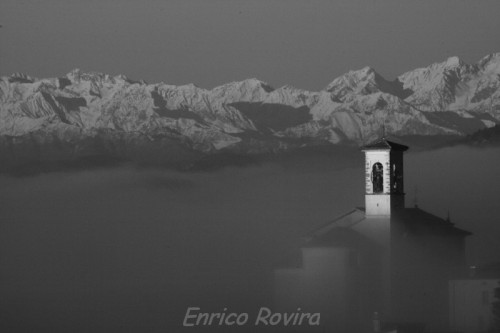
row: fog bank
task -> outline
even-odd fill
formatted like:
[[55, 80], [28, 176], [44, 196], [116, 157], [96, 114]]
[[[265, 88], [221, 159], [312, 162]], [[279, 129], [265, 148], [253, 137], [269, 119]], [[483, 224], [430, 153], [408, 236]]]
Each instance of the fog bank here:
[[[363, 204], [363, 183], [362, 156], [357, 157], [317, 156], [287, 165], [273, 163], [243, 168], [230, 168], [204, 173], [181, 173], [157, 169], [124, 167], [76, 172], [43, 174], [24, 178], [0, 177], [0, 281], [2, 330], [13, 331], [61, 332], [70, 330], [74, 332], [144, 331], [161, 332], [180, 327], [187, 306], [201, 306], [220, 311], [224, 307], [252, 310], [271, 305], [272, 288], [270, 277], [274, 266], [289, 255], [301, 236], [337, 216]], [[405, 168], [407, 205], [414, 205], [444, 218], [448, 211], [458, 227], [475, 232], [469, 242], [469, 261], [476, 264], [498, 259], [500, 227], [496, 222], [500, 176], [497, 171], [500, 149], [476, 149], [457, 147], [427, 152], [407, 153]]]

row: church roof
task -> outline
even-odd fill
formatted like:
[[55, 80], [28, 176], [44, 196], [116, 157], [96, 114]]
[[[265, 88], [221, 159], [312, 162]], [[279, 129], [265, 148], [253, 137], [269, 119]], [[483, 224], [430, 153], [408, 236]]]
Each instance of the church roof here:
[[306, 236], [306, 241], [308, 241], [322, 236], [335, 229], [342, 228], [349, 228], [362, 221], [366, 219], [365, 212], [363, 208], [357, 208], [336, 218], [332, 221], [327, 222], [326, 224], [320, 227], [313, 232], [307, 237]]
[[[360, 236], [355, 236], [351, 233], [345, 231], [345, 229], [354, 230], [358, 223], [367, 222], [364, 208], [357, 208], [352, 211], [340, 216], [317, 229], [306, 238], [306, 246], [324, 246], [329, 243], [332, 246], [345, 246], [352, 242], [357, 237], [358, 241]], [[416, 233], [425, 232], [437, 235], [454, 235], [464, 237], [473, 234], [457, 227], [451, 222], [415, 207], [416, 208], [406, 208], [395, 211], [390, 218], [393, 221], [404, 226], [410, 232]], [[348, 239], [342, 241], [342, 235], [348, 235]]]
[[454, 223], [434, 215], [419, 208], [415, 207], [416, 208], [407, 208], [400, 210], [394, 211], [394, 216], [398, 221], [403, 223], [409, 228], [415, 230], [418, 228], [426, 228], [431, 229], [435, 233], [442, 233], [455, 234], [465, 236], [472, 235], [472, 233], [468, 231], [455, 227]]
[[374, 150], [387, 149], [394, 150], [405, 151], [409, 149], [409, 147], [404, 145], [393, 142], [388, 140], [385, 137], [378, 140], [368, 144], [360, 148], [363, 150]]
[[314, 247], [335, 247], [348, 248], [357, 247], [363, 243], [367, 244], [372, 242], [370, 238], [363, 234], [358, 232], [351, 228], [341, 227], [337, 228], [321, 235], [310, 239], [303, 247], [309, 248]]

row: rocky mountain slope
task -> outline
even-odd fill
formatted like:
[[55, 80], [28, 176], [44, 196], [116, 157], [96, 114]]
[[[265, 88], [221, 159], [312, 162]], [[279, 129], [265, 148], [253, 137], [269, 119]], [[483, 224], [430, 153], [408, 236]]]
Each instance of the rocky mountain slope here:
[[122, 75], [113, 77], [102, 73], [85, 73], [74, 69], [64, 77], [39, 79], [18, 73], [0, 79], [0, 151], [3, 160], [36, 159], [61, 159], [108, 154], [123, 156], [147, 154], [159, 158], [183, 160], [184, 156], [226, 151], [247, 153], [276, 151], [317, 144], [361, 143], [373, 139], [382, 133], [382, 129], [394, 136], [422, 136], [465, 135], [500, 123], [500, 52], [485, 57], [476, 64], [466, 64], [456, 57], [402, 74], [393, 81], [386, 80], [372, 68], [351, 71], [334, 80], [321, 91], [313, 92], [286, 86], [276, 89], [264, 82], [255, 79], [233, 82], [208, 90], [192, 85], [177, 86], [163, 83], [149, 84], [143, 81], [133, 81]]

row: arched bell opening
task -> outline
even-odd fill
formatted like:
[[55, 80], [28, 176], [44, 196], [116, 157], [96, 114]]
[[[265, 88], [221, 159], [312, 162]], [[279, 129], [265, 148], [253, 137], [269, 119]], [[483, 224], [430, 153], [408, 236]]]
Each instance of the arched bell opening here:
[[372, 168], [371, 179], [373, 187], [373, 193], [383, 193], [383, 165], [379, 162], [378, 162], [374, 164]]

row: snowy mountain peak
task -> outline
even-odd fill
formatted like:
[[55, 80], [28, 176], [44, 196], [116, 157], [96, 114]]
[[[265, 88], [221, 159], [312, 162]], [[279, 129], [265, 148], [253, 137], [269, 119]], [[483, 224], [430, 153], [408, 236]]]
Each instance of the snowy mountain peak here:
[[352, 70], [340, 77], [345, 80], [355, 80], [360, 81], [362, 80], [373, 79], [377, 73], [374, 69], [368, 66], [367, 66], [357, 70]]
[[262, 81], [255, 78], [248, 78], [250, 79], [246, 79], [239, 81], [233, 81], [214, 88], [213, 90], [239, 89], [249, 89], [253, 90], [258, 89], [262, 89], [266, 91], [271, 91], [275, 89], [265, 82]]
[[372, 68], [367, 66], [359, 70], [349, 72], [331, 82], [324, 90], [331, 93], [333, 99], [341, 101], [347, 101], [362, 95], [368, 95], [380, 92], [392, 94], [403, 98], [404, 93], [401, 91], [400, 82], [389, 82], [379, 74]]
[[93, 71], [89, 72], [85, 72], [78, 68], [72, 70], [66, 74], [66, 78], [70, 80], [72, 84], [77, 84], [83, 82], [88, 82], [96, 85], [100, 85], [104, 83], [113, 84], [117, 82], [136, 83], [146, 84], [145, 80], [134, 81], [130, 80], [126, 75], [120, 74], [113, 76], [101, 72]]
[[24, 73], [17, 72], [10, 75], [9, 80], [11, 82], [18, 82], [31, 83], [35, 82], [35, 79], [28, 75]]
[[500, 74], [500, 53], [493, 53], [483, 58], [478, 62], [478, 66], [482, 68], [483, 70], [488, 71], [493, 71], [499, 74]]
[[235, 82], [235, 83], [248, 88], [253, 89], [261, 89], [267, 92], [270, 92], [274, 90], [272, 86], [267, 83], [256, 78], [250, 78], [239, 82]]
[[80, 76], [82, 72], [79, 68], [76, 68], [72, 70], [65, 76], [73, 83], [75, 83], [80, 81]]
[[450, 57], [445, 61], [440, 63], [436, 63], [424, 68], [421, 68], [405, 73], [398, 78], [403, 84], [404, 88], [412, 91], [412, 93], [405, 101], [416, 106], [419, 110], [432, 111], [440, 111], [464, 109], [477, 110], [487, 106], [482, 104], [496, 95], [497, 90], [500, 86], [500, 77], [496, 74], [500, 74], [500, 62], [495, 54], [482, 58], [477, 64], [466, 64], [457, 57]]
[[280, 104], [289, 106], [297, 108], [307, 105], [308, 106], [313, 105], [317, 99], [317, 93], [310, 92], [305, 90], [299, 89], [289, 85], [286, 85], [281, 87], [270, 92], [267, 97], [263, 102], [270, 104]]
[[359, 70], [353, 70], [332, 81], [324, 90], [330, 92], [338, 89], [337, 87], [341, 86], [345, 89], [353, 89], [361, 83], [359, 82], [374, 82], [377, 76], [379, 76], [373, 68], [367, 66]]
[[449, 57], [444, 63], [446, 67], [459, 67], [464, 65], [465, 64], [460, 58], [456, 56], [451, 56], [453, 57]]
[[213, 88], [210, 93], [214, 97], [223, 100], [227, 103], [232, 103], [240, 101], [247, 102], [262, 102], [273, 89], [269, 84], [254, 78], [239, 81], [235, 81]]
[[284, 85], [275, 90], [291, 91], [294, 91], [299, 89], [297, 88], [296, 88], [290, 85]]
[[366, 75], [375, 75], [376, 73], [376, 72], [373, 68], [369, 66], [366, 66], [356, 72], [360, 73], [364, 73]]

